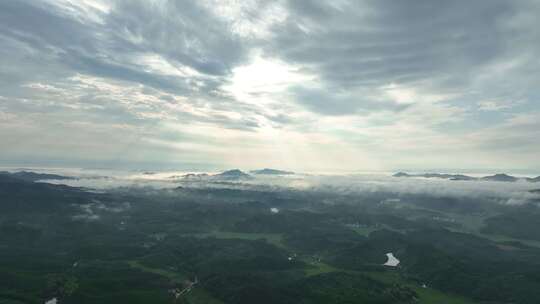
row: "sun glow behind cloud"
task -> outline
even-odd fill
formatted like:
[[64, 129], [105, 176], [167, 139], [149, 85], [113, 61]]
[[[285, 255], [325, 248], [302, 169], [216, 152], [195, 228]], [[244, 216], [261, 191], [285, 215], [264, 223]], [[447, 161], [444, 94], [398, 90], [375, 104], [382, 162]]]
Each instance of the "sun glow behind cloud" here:
[[[291, 66], [281, 61], [265, 58], [257, 51], [251, 62], [247, 65], [236, 67], [232, 72], [232, 76], [229, 85], [224, 86], [224, 89], [240, 100], [249, 103], [255, 103], [269, 101], [269, 96], [286, 93], [286, 90], [290, 87], [305, 82], [311, 81], [314, 77], [300, 72], [298, 67]], [[283, 102], [279, 100], [273, 100], [274, 103]]]

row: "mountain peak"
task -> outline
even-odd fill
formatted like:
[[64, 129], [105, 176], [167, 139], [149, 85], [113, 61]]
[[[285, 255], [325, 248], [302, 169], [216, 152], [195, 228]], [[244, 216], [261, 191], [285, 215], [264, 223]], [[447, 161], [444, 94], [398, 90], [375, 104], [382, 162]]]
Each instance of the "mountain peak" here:
[[213, 175], [212, 177], [215, 178], [219, 179], [236, 180], [241, 180], [252, 179], [252, 176], [238, 169], [230, 169], [232, 170], [227, 170], [221, 173]]
[[514, 182], [518, 180], [516, 177], [508, 175], [504, 173], [499, 173], [497, 174], [496, 174], [489, 176], [482, 177], [482, 180], [491, 181], [497, 181], [510, 182]]
[[410, 177], [411, 175], [407, 173], [403, 172], [399, 172], [394, 174], [393, 173], [393, 177]]

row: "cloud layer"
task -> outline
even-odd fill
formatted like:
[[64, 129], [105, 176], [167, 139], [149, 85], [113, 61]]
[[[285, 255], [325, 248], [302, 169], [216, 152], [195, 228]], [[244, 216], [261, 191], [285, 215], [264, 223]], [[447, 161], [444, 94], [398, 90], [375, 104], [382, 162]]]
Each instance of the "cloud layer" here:
[[1, 163], [78, 166], [174, 167], [178, 168], [279, 167], [295, 170], [374, 170], [450, 168], [463, 169], [539, 170], [536, 160], [539, 151], [540, 107], [537, 86], [540, 81], [540, 43], [539, 4], [535, 0], [498, 1], [346, 1], [261, 1], [80, 0], [10, 0], [0, 2], [0, 139], [2, 146]]

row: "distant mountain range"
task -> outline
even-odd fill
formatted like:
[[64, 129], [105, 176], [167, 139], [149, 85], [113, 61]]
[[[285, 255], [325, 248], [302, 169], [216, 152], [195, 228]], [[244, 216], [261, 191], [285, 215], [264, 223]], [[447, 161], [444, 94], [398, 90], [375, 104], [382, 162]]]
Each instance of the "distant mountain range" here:
[[229, 181], [250, 180], [254, 178], [254, 177], [238, 169], [229, 170], [216, 174], [212, 175], [205, 173], [198, 174], [194, 173], [186, 174], [180, 177], [182, 180], [187, 181]]
[[[216, 174], [211, 175], [204, 173], [199, 174], [195, 173], [186, 174], [180, 177], [182, 181], [242, 181], [251, 180], [255, 178], [253, 175], [289, 175], [296, 174], [293, 172], [280, 170], [267, 168], [262, 169], [249, 171], [251, 174], [246, 173], [238, 169], [233, 169], [229, 170]], [[179, 176], [174, 176], [170, 178], [176, 178]]]
[[291, 175], [296, 173], [289, 171], [287, 171], [279, 170], [275, 169], [265, 168], [263, 169], [250, 171], [250, 173], [260, 175]]
[[73, 180], [77, 178], [72, 177], [53, 174], [39, 173], [26, 171], [22, 171], [11, 173], [6, 171], [2, 171], [1, 170], [0, 175], [7, 176], [20, 180], [28, 181], [33, 182], [41, 180]]
[[435, 178], [445, 179], [457, 181], [459, 180], [464, 181], [480, 180], [485, 181], [513, 182], [520, 180], [525, 180], [531, 182], [540, 182], [540, 176], [533, 178], [521, 178], [501, 173], [483, 177], [478, 178], [460, 174], [450, 174], [432, 173], [414, 174], [410, 174], [403, 172], [399, 172], [393, 175], [395, 177], [412, 177]]

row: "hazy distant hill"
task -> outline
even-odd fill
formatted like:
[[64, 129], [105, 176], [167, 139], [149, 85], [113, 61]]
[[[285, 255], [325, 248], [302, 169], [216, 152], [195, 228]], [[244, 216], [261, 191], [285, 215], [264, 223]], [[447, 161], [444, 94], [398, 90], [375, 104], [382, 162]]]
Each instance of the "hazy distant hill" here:
[[531, 182], [540, 182], [540, 176], [533, 178], [521, 178], [502, 173], [492, 175], [479, 178], [469, 176], [460, 174], [453, 174], [431, 173], [413, 174], [409, 174], [405, 172], [398, 172], [393, 175], [393, 177], [413, 177], [434, 178], [438, 178], [451, 180], [458, 181], [470, 181], [477, 180], [488, 181], [511, 182], [515, 182], [521, 179]]
[[275, 169], [265, 168], [263, 169], [250, 171], [250, 173], [260, 175], [291, 175], [296, 173], [289, 171], [287, 171], [279, 170]]
[[254, 177], [238, 169], [231, 169], [233, 170], [228, 170], [218, 174], [210, 175], [206, 173], [197, 174], [193, 173], [187, 174], [182, 176], [182, 180], [187, 181], [226, 181], [249, 180]]
[[495, 181], [510, 182], [514, 182], [518, 180], [516, 177], [505, 174], [494, 174], [496, 175], [482, 177], [481, 179], [487, 181]]
[[12, 173], [5, 171], [1, 171], [0, 175], [8, 176], [21, 180], [28, 181], [51, 180], [72, 180], [76, 178], [72, 177], [71, 177], [53, 174], [40, 173], [25, 171], [23, 171]]
[[433, 178], [437, 178], [453, 180], [476, 180], [476, 178], [465, 175], [459, 174], [448, 174], [434, 173], [414, 174], [410, 174], [402, 172], [397, 173], [392, 176], [397, 177], [414, 177]]
[[208, 179], [210, 175], [209, 175], [205, 173], [199, 174], [194, 173], [190, 173], [182, 176], [180, 177], [184, 180], [195, 181], [199, 181]]
[[411, 177], [414, 176], [407, 173], [403, 172], [400, 172], [393, 174], [393, 177]]
[[233, 170], [228, 170], [218, 174], [212, 175], [212, 179], [227, 180], [247, 180], [252, 179], [254, 178], [250, 175], [238, 169], [231, 169]]

